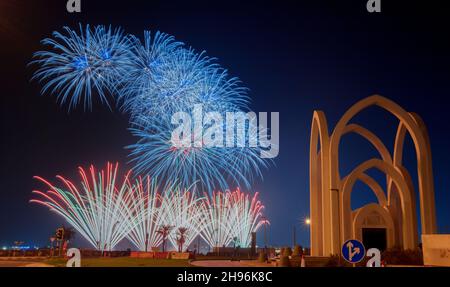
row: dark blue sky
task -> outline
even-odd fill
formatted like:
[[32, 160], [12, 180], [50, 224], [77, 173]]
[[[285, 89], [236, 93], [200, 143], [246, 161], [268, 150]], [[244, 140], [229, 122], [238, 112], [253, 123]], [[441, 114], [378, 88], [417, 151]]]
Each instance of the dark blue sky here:
[[[298, 242], [307, 246], [309, 239], [308, 229], [300, 221], [309, 214], [309, 136], [312, 113], [317, 108], [326, 113], [331, 128], [347, 108], [362, 98], [378, 93], [421, 115], [428, 127], [432, 145], [438, 225], [440, 232], [450, 233], [449, 162], [448, 97], [450, 93], [449, 18], [443, 6], [444, 1], [394, 1], [383, 1], [383, 13], [370, 15], [365, 9], [366, 0], [344, 1], [260, 1], [244, 4], [238, 2], [162, 1], [83, 1], [82, 15], [67, 14], [64, 1], [39, 1], [5, 1], [0, 12], [0, 54], [3, 58], [0, 66], [1, 98], [1, 132], [0, 246], [16, 240], [45, 245], [49, 236], [62, 220], [42, 207], [28, 204], [32, 189], [40, 186], [32, 178], [33, 174], [52, 179], [58, 173], [74, 178], [77, 166], [92, 164], [102, 166], [108, 161], [118, 161], [125, 165], [128, 159], [123, 147], [134, 142], [128, 131], [127, 116], [98, 105], [90, 112], [76, 111], [70, 114], [56, 104], [54, 96], [39, 96], [39, 84], [29, 82], [33, 70], [26, 67], [34, 51], [40, 49], [39, 41], [64, 25], [74, 26], [79, 23], [119, 25], [130, 33], [141, 35], [144, 29], [165, 31], [198, 50], [204, 49], [250, 88], [251, 106], [253, 111], [280, 112], [280, 154], [272, 168], [264, 172], [264, 179], [255, 183], [253, 191], [259, 191], [266, 206], [266, 214], [272, 223], [269, 232], [269, 242], [282, 245], [292, 243], [292, 228], [296, 225]], [[341, 151], [342, 173], [348, 172], [360, 162], [376, 155], [370, 145], [355, 136], [348, 136], [343, 140]], [[392, 148], [396, 127], [395, 119], [383, 111], [373, 108], [356, 119], [376, 133]], [[356, 208], [374, 199], [364, 186], [356, 185], [352, 205]], [[412, 174], [416, 165], [411, 142], [407, 143], [405, 161]], [[374, 177], [382, 177], [374, 171]]]

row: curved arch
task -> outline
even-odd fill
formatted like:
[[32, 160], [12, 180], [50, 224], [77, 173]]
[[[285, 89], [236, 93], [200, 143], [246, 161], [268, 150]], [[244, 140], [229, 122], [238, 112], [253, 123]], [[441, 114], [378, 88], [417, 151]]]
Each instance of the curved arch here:
[[383, 160], [387, 162], [392, 163], [392, 158], [390, 153], [382, 141], [373, 133], [367, 129], [357, 124], [350, 124], [346, 126], [345, 127], [342, 134], [342, 136], [343, 136], [349, 133], [357, 133], [371, 143], [373, 146], [378, 152]]
[[386, 208], [374, 203], [372, 203], [364, 206], [356, 211], [353, 217], [352, 228], [353, 232], [352, 237], [362, 241], [362, 230], [364, 219], [374, 212], [380, 215], [383, 219], [385, 223], [385, 226], [379, 226], [387, 229], [387, 247], [391, 248], [395, 246], [395, 238], [394, 234], [395, 230], [394, 222], [390, 213]]
[[371, 168], [376, 168], [389, 175], [397, 186], [400, 194], [402, 215], [403, 222], [402, 226], [403, 244], [403, 248], [408, 249], [416, 248], [417, 242], [415, 242], [413, 220], [413, 211], [412, 200], [409, 192], [409, 188], [402, 175], [401, 172], [392, 165], [378, 159], [372, 159], [363, 163], [356, 168], [345, 178], [341, 195], [341, 225], [343, 238], [342, 240], [348, 239], [352, 234], [351, 217], [351, 193], [355, 182], [365, 171]]
[[[408, 131], [405, 125], [401, 122], [400, 122], [397, 129], [395, 140], [393, 158], [393, 162], [394, 166], [402, 166], [403, 160], [404, 142], [405, 144], [406, 134]], [[422, 132], [427, 143], [428, 150], [426, 155], [431, 158], [431, 150], [429, 142], [428, 132], [427, 131], [424, 123], [420, 116], [415, 113], [408, 113], [414, 120]], [[389, 189], [388, 192], [389, 195]]]
[[[355, 133], [359, 135], [368, 141], [377, 151], [383, 160], [389, 163], [393, 163], [392, 157], [389, 151], [379, 137], [377, 136], [369, 130], [357, 124], [348, 124], [345, 128], [342, 135], [343, 136], [349, 133]], [[386, 175], [386, 180], [387, 186], [391, 181], [388, 175]]]
[[[430, 150], [428, 141], [425, 138], [422, 130], [414, 118], [402, 108], [394, 102], [388, 99], [378, 95], [374, 95], [360, 101], [351, 107], [342, 117], [337, 124], [330, 139], [330, 152], [329, 150], [330, 160], [329, 168], [330, 176], [330, 189], [339, 189], [341, 182], [339, 171], [339, 161], [338, 157], [339, 151], [339, 145], [341, 138], [348, 123], [355, 115], [371, 106], [379, 106], [397, 117], [404, 126], [411, 136], [415, 146], [417, 159], [419, 188], [421, 203], [422, 234], [431, 234], [436, 232], [436, 226], [434, 202], [434, 186], [432, 180], [431, 155], [427, 152]], [[331, 204], [332, 212], [336, 212], [336, 208], [332, 207], [337, 203], [333, 202]]]
[[311, 247], [311, 254], [317, 256], [321, 256], [329, 253], [328, 242], [325, 238], [330, 238], [330, 233], [327, 228], [330, 219], [329, 206], [329, 201], [326, 190], [329, 185], [328, 165], [329, 161], [328, 150], [329, 152], [329, 138], [327, 121], [325, 115], [322, 111], [314, 111], [311, 127], [310, 146], [310, 211], [311, 223], [310, 227]]
[[357, 180], [359, 180], [371, 188], [377, 198], [378, 202], [378, 204], [384, 207], [388, 205], [388, 202], [385, 194], [381, 186], [371, 177], [365, 173], [360, 173], [356, 179]]
[[[403, 153], [406, 134], [408, 131], [405, 125], [400, 121], [397, 131], [395, 141], [393, 159], [393, 164], [396, 166], [402, 166], [403, 162]], [[429, 183], [431, 192], [428, 193], [426, 198], [419, 192], [420, 200], [420, 206], [421, 210], [435, 210], [434, 186], [432, 170], [432, 166], [428, 169], [423, 171], [427, 173], [427, 177], [431, 178]], [[419, 115], [415, 113], [409, 113], [410, 116], [414, 121], [422, 134], [426, 144], [424, 147], [425, 152], [425, 156], [431, 164], [432, 160], [431, 146], [427, 129], [425, 123]], [[389, 184], [388, 193], [388, 200], [391, 196], [391, 184]], [[421, 221], [424, 222], [427, 218], [421, 213]], [[418, 172], [418, 178], [420, 178], [420, 172]], [[430, 216], [436, 216], [433, 212]], [[420, 166], [417, 164], [418, 170]], [[436, 224], [435, 219], [434, 220], [434, 224]]]

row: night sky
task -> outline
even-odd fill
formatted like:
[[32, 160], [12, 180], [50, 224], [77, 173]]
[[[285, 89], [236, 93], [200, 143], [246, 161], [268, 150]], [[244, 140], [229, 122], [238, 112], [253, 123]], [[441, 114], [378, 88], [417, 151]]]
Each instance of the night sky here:
[[[197, 50], [205, 50], [250, 89], [251, 109], [256, 112], [280, 112], [280, 152], [272, 167], [264, 171], [264, 179], [256, 182], [252, 191], [258, 191], [266, 207], [265, 214], [270, 219], [269, 238], [270, 244], [285, 245], [291, 243], [293, 226], [297, 231], [297, 241], [303, 245], [309, 245], [309, 230], [302, 222], [309, 213], [309, 136], [313, 110], [320, 109], [326, 113], [330, 129], [350, 106], [359, 100], [376, 93], [394, 100], [408, 111], [419, 113], [429, 129], [432, 147], [438, 228], [440, 233], [450, 233], [449, 156], [450, 137], [448, 124], [450, 87], [450, 18], [443, 5], [444, 1], [383, 1], [382, 14], [370, 14], [365, 10], [366, 0], [347, 1], [257, 1], [250, 3], [207, 1], [94, 1], [82, 0], [82, 14], [68, 14], [65, 9], [65, 1], [26, 1], [0, 0], [0, 68], [1, 134], [0, 245], [11, 245], [13, 241], [20, 240], [32, 245], [45, 245], [56, 227], [65, 222], [42, 206], [30, 204], [31, 191], [43, 187], [31, 177], [39, 175], [52, 180], [57, 173], [79, 182], [76, 167], [92, 164], [102, 168], [107, 161], [120, 162], [123, 170], [129, 160], [123, 147], [135, 142], [128, 129], [128, 116], [98, 104], [89, 112], [78, 109], [68, 114], [66, 105], [61, 108], [52, 95], [40, 96], [40, 84], [29, 81], [34, 69], [28, 66], [33, 52], [42, 48], [38, 42], [65, 25], [76, 27], [78, 23], [120, 26], [127, 32], [141, 36], [144, 29], [169, 33]], [[365, 160], [378, 155], [369, 144], [357, 136], [347, 135], [341, 143], [341, 173], [345, 174]], [[355, 119], [377, 134], [392, 150], [397, 124], [396, 119], [381, 109], [371, 108]], [[361, 184], [357, 184], [352, 195], [352, 207], [356, 208], [374, 200], [374, 196]], [[409, 138], [406, 147], [405, 162], [417, 186], [415, 170], [416, 162], [412, 144]], [[370, 175], [382, 179], [380, 172], [370, 171]], [[78, 234], [77, 244], [88, 245]], [[262, 232], [257, 242], [262, 243]]]

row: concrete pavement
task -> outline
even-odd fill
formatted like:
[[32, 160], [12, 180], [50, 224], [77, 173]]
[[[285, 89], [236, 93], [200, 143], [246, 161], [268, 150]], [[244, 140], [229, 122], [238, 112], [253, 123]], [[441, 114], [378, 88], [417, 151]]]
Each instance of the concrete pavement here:
[[199, 260], [197, 261], [193, 261], [189, 263], [192, 265], [202, 267], [274, 267], [270, 264], [264, 263], [261, 263], [256, 260], [244, 260], [240, 261], [222, 260]]
[[43, 259], [39, 258], [24, 258], [4, 257], [0, 257], [0, 267], [53, 267], [53, 266], [43, 263]]

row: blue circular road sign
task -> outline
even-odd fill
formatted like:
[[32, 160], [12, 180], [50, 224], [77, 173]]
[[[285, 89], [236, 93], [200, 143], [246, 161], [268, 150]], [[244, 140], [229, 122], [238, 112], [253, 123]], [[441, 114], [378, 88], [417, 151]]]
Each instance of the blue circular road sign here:
[[361, 261], [365, 256], [365, 248], [362, 242], [359, 241], [354, 239], [350, 239], [345, 242], [342, 247], [342, 255], [344, 259], [350, 263], [357, 263]]

